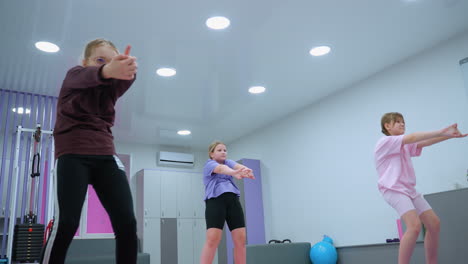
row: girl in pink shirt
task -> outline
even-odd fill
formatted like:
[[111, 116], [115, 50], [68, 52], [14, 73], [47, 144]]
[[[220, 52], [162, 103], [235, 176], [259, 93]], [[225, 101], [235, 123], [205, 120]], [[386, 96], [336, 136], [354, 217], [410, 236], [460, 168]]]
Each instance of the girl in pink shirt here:
[[440, 130], [427, 132], [417, 132], [405, 135], [405, 124], [403, 116], [399, 113], [394, 112], [384, 114], [381, 120], [382, 133], [386, 134], [377, 143], [375, 150], [375, 161], [377, 170], [379, 175], [378, 186], [379, 190], [382, 194], [385, 201], [393, 207], [404, 221], [407, 228], [400, 242], [398, 264], [405, 264], [409, 263], [421, 228], [421, 224], [425, 224], [426, 232], [424, 243], [425, 247], [426, 263], [430, 264], [437, 263], [437, 255], [440, 226], [440, 220], [423, 196], [415, 190], [416, 178], [410, 157], [419, 156], [423, 148], [448, 139], [466, 137], [468, 134], [461, 134], [457, 127], [457, 123]]

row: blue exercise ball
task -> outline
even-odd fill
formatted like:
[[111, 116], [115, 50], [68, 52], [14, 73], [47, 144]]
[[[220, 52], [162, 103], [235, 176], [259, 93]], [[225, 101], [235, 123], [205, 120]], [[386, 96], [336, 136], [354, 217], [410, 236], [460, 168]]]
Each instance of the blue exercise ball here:
[[336, 249], [333, 245], [333, 240], [329, 237], [324, 235], [324, 239], [320, 242], [317, 243], [311, 248], [310, 253], [310, 260], [311, 260], [313, 264], [336, 264], [338, 258]]

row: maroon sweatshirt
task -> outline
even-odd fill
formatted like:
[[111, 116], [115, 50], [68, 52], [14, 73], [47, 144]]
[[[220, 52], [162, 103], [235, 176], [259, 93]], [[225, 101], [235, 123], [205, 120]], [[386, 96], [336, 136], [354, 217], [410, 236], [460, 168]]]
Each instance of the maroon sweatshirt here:
[[111, 128], [114, 124], [115, 116], [115, 111], [114, 107], [117, 99], [127, 91], [135, 80], [130, 81], [113, 79], [103, 79], [101, 76], [102, 67], [88, 67], [76, 66], [68, 71], [62, 85], [57, 104], [57, 116], [54, 131], [53, 131], [55, 143], [55, 159], [65, 154], [102, 155], [115, 155], [115, 150]]

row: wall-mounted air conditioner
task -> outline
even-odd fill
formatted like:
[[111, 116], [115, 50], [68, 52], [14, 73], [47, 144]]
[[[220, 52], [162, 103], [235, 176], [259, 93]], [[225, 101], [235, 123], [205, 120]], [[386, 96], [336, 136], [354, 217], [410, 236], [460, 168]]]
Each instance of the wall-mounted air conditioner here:
[[158, 165], [163, 166], [168, 166], [187, 167], [193, 167], [194, 165], [194, 156], [193, 154], [172, 152], [160, 151], [158, 157]]

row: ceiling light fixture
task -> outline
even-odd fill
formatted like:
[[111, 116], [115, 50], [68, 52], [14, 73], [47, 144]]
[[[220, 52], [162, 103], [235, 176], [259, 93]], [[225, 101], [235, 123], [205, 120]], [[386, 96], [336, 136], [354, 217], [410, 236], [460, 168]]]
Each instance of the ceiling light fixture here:
[[230, 20], [225, 17], [219, 16], [215, 16], [217, 17], [212, 17], [208, 19], [207, 18], [206, 24], [209, 28], [217, 30], [225, 29], [225, 28], [229, 27], [230, 23]]
[[191, 131], [189, 130], [180, 130], [176, 133], [183, 136], [190, 135], [191, 133]]
[[157, 69], [156, 73], [161, 76], [166, 77], [170, 77], [176, 75], [176, 70], [173, 68], [160, 68], [158, 69]]
[[311, 49], [309, 53], [313, 56], [321, 56], [325, 55], [329, 53], [331, 49], [329, 46], [318, 46], [320, 47], [315, 47]]
[[23, 107], [19, 107], [17, 108], [12, 108], [12, 111], [19, 114], [30, 114], [30, 109], [26, 108], [25, 110]]
[[35, 47], [40, 50], [45, 52], [52, 53], [58, 52], [60, 49], [56, 44], [49, 42], [44, 41], [40, 41], [35, 43]]
[[259, 94], [265, 92], [266, 88], [262, 86], [254, 86], [250, 87], [248, 91], [253, 94]]

